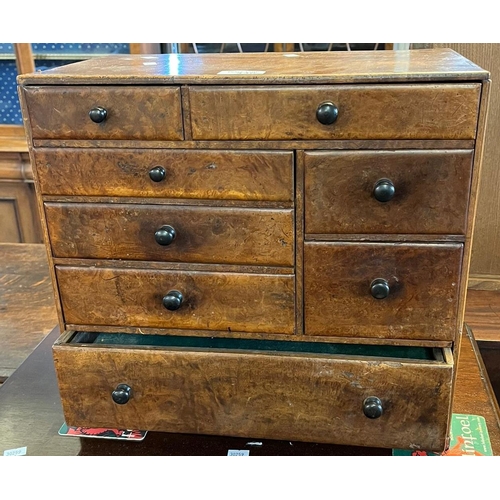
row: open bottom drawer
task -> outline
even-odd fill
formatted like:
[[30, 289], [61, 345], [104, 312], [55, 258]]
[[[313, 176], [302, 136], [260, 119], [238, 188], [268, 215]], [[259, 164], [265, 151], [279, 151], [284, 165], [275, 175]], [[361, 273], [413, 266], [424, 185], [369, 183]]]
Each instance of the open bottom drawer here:
[[134, 428], [155, 431], [220, 435], [384, 447], [442, 450], [446, 443], [451, 397], [453, 362], [450, 349], [280, 341], [251, 340], [71, 332], [61, 337], [54, 347], [54, 358], [66, 423], [75, 426]]

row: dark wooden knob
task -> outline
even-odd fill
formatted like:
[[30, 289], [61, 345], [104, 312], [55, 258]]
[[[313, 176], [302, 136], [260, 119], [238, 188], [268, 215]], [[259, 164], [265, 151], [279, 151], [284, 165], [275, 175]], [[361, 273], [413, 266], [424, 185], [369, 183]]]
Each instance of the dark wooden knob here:
[[126, 384], [119, 384], [116, 388], [112, 393], [112, 398], [115, 403], [121, 405], [125, 404], [130, 400], [131, 396], [131, 387]]
[[376, 200], [380, 202], [387, 202], [393, 199], [395, 192], [395, 187], [392, 181], [388, 179], [379, 179], [376, 183], [373, 190], [373, 194]]
[[152, 168], [149, 172], [149, 176], [152, 181], [156, 182], [160, 182], [164, 180], [166, 176], [166, 172], [164, 168], [160, 166], [159, 166]]
[[378, 278], [373, 280], [370, 286], [371, 295], [377, 299], [384, 299], [388, 297], [390, 290], [389, 286], [388, 281], [382, 278]]
[[317, 109], [316, 114], [317, 120], [321, 123], [325, 125], [331, 125], [336, 121], [338, 117], [339, 111], [336, 105], [331, 102], [326, 102], [319, 105]]
[[174, 240], [176, 236], [176, 231], [172, 226], [168, 225], [164, 225], [159, 229], [155, 233], [155, 240], [159, 245], [166, 246], [170, 245]]
[[178, 310], [182, 304], [184, 298], [181, 292], [173, 290], [167, 293], [163, 298], [163, 304], [166, 309], [172, 311]]
[[365, 416], [371, 419], [375, 419], [381, 417], [383, 413], [383, 407], [382, 402], [379, 398], [374, 396], [370, 396], [365, 399], [363, 403], [363, 412]]
[[89, 116], [91, 120], [95, 123], [100, 123], [104, 122], [107, 116], [107, 110], [104, 108], [99, 106], [94, 108], [89, 111]]

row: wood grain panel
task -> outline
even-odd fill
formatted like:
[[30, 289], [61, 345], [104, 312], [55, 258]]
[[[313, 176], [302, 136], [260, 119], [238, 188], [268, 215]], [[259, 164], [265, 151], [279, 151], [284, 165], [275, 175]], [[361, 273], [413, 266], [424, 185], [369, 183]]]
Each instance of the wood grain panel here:
[[[81, 268], [56, 266], [56, 271], [66, 323], [115, 326], [119, 332], [121, 326], [158, 327], [169, 329], [223, 330], [230, 331], [293, 334], [295, 321], [294, 292], [294, 275], [263, 275], [255, 274], [133, 270]], [[169, 311], [163, 306], [162, 299], [170, 290], [178, 290], [184, 295], [184, 301], [177, 311]]]
[[[117, 204], [69, 203], [45, 203], [45, 209], [51, 245], [54, 257], [169, 261], [174, 262], [191, 262], [225, 264], [294, 266], [294, 210], [246, 209], [210, 207]], [[175, 239], [168, 245], [164, 246], [156, 242], [154, 234], [166, 224], [175, 229]]]
[[[305, 334], [310, 335], [337, 335], [388, 338], [405, 338], [435, 340], [456, 340], [458, 295], [463, 244], [393, 244], [371, 243], [305, 243]], [[386, 279], [391, 290], [386, 299], [373, 299], [370, 290], [371, 282], [377, 278]]]
[[[478, 199], [470, 272], [471, 278], [475, 280], [476, 286], [483, 276], [491, 276], [491, 280], [498, 281], [495, 287], [500, 288], [500, 228], [500, 198], [498, 194], [500, 190], [500, 170], [499, 166], [500, 150], [500, 144], [498, 137], [500, 130], [500, 43], [454, 43], [452, 44], [432, 44], [436, 47], [447, 47], [452, 48], [472, 61], [480, 65], [491, 73], [491, 88], [482, 164], [482, 168]], [[485, 284], [485, 290], [492, 285]]]
[[[231, 141], [194, 141], [190, 140], [176, 141], [103, 140], [43, 139], [34, 141], [34, 148], [119, 148], [124, 150], [131, 149], [167, 149], [171, 150], [182, 149], [223, 150], [227, 148], [233, 150], [289, 150], [293, 149], [314, 150], [381, 150], [446, 149], [473, 149], [476, 141], [472, 139], [462, 140], [442, 140], [438, 139], [426, 140], [409, 140], [405, 139], [397, 140], [305, 140], [275, 140], [271, 141], [261, 140]], [[2, 146], [0, 141], [0, 151]]]
[[[481, 85], [472, 83], [448, 85], [387, 85], [353, 86], [281, 86], [277, 88], [263, 86], [217, 87], [190, 87], [190, 99], [192, 134], [194, 140], [258, 140], [341, 139], [474, 139], [476, 134], [477, 115]], [[322, 125], [316, 118], [317, 109], [323, 102], [332, 102], [338, 107], [339, 113], [337, 120], [331, 125]]]
[[23, 182], [12, 182], [6, 181], [0, 183], [0, 242], [5, 243], [40, 243], [42, 239], [38, 212], [35, 203], [35, 194], [33, 189], [33, 185]]
[[0, 235], [2, 243], [21, 243], [22, 239], [20, 227], [19, 215], [15, 198], [7, 198], [3, 192], [1, 184], [0, 186]]
[[[276, 151], [227, 151], [144, 149], [125, 150], [104, 148], [98, 149], [47, 149], [34, 149], [34, 156], [42, 193], [52, 195], [105, 196], [129, 197], [138, 196], [174, 198], [288, 201], [293, 201], [293, 153]], [[159, 166], [165, 170], [165, 180], [158, 182], [152, 181], [149, 175], [150, 170]]]
[[[438, 363], [380, 359], [353, 359], [331, 356], [204, 351], [129, 349], [59, 346], [54, 347], [55, 362], [66, 421], [70, 425], [134, 428], [173, 432], [223, 435], [369, 446], [442, 450], [445, 444], [450, 396], [452, 366]], [[386, 412], [378, 419], [368, 419], [362, 412], [363, 402], [367, 396], [378, 396], [382, 401]], [[110, 395], [118, 384], [124, 383], [132, 387], [132, 397], [126, 405], [116, 405]]]
[[[306, 153], [305, 195], [306, 205], [305, 219], [306, 233], [369, 234], [396, 234], [400, 233], [423, 234], [465, 234], [472, 167], [473, 151], [419, 151], [397, 152], [384, 151], [376, 152], [355, 151], [351, 152], [318, 152]], [[373, 193], [376, 182], [384, 178], [392, 181], [395, 187], [394, 199], [386, 202], [377, 202]]]
[[[118, 86], [114, 87], [84, 86], [44, 86], [23, 88], [31, 123], [31, 131], [33, 139], [130, 139], [156, 140], [183, 140], [183, 132], [180, 91], [178, 87], [130, 87]], [[103, 123], [94, 123], [89, 116], [89, 111], [96, 107], [104, 107], [107, 111], [107, 117]]]

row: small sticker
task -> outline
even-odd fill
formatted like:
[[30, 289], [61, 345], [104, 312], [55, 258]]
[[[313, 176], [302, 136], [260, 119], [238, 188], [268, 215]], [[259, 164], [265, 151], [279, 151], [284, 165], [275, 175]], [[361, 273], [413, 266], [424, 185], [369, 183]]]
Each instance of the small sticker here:
[[4, 451], [3, 456], [25, 456], [27, 452], [27, 447], [21, 447], [19, 448], [7, 450]]
[[416, 449], [412, 450], [408, 449], [405, 450], [397, 449], [392, 450], [392, 456], [492, 456], [493, 454], [486, 422], [483, 416], [478, 415], [456, 414], [452, 414], [450, 429], [450, 440], [448, 449], [440, 453]]
[[266, 71], [254, 70], [224, 70], [217, 73], [220, 75], [261, 75], [266, 73]]
[[249, 456], [250, 452], [249, 450], [228, 450], [227, 456]]
[[143, 62], [143, 65], [147, 66], [148, 65], [157, 65], [157, 63], [155, 62]]
[[62, 436], [71, 436], [95, 438], [116, 439], [121, 440], [142, 441], [145, 437], [148, 431], [105, 428], [99, 428], [77, 427], [68, 426], [64, 423], [59, 430], [58, 434]]

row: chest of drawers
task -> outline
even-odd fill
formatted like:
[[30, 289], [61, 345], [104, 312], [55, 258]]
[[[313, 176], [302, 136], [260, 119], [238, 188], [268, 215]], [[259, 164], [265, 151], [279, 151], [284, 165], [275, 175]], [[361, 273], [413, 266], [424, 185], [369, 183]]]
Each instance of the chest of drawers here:
[[449, 49], [405, 52], [382, 51], [374, 53], [111, 56], [19, 77], [19, 87], [62, 334], [52, 351], [67, 425], [114, 427], [374, 446], [442, 450], [446, 443], [462, 324], [489, 86], [488, 73]]

